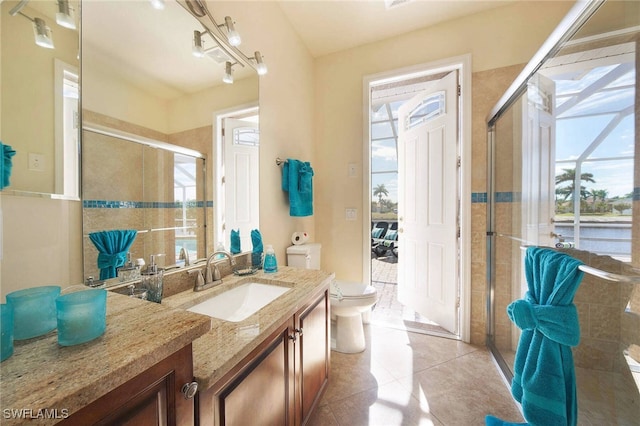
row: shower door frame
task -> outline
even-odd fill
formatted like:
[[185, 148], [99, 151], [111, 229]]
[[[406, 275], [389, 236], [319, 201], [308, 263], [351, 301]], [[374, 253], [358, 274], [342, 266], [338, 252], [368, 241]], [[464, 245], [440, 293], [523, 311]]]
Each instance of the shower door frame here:
[[502, 374], [509, 385], [514, 377], [512, 371], [494, 342], [495, 332], [495, 303], [494, 294], [496, 274], [494, 263], [496, 257], [495, 204], [494, 190], [495, 186], [495, 128], [497, 120], [512, 106], [527, 89], [528, 82], [531, 78], [549, 58], [553, 57], [568, 40], [572, 38], [597, 10], [604, 4], [606, 0], [594, 0], [587, 2], [577, 2], [551, 34], [492, 109], [487, 118], [487, 161], [488, 165], [487, 188], [487, 263], [487, 294], [486, 307], [487, 311], [486, 336], [486, 344]]

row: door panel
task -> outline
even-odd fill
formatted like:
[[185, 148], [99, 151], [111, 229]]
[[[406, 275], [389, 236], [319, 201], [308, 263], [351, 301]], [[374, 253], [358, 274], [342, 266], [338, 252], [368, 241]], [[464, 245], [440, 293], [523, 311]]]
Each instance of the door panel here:
[[[453, 333], [457, 332], [458, 318], [457, 298], [458, 294], [458, 174], [457, 159], [458, 155], [457, 138], [458, 109], [457, 104], [457, 71], [453, 71], [440, 80], [432, 82], [426, 89], [399, 108], [398, 119], [399, 139], [398, 143], [400, 255], [398, 259], [398, 300]], [[413, 118], [417, 111], [422, 117]]]

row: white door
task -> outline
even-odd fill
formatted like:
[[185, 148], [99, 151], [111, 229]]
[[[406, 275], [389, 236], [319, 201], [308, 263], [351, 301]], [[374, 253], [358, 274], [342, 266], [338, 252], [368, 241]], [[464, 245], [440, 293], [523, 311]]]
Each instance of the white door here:
[[431, 82], [425, 90], [400, 107], [398, 113], [398, 163], [399, 183], [398, 206], [399, 226], [398, 295], [399, 301], [452, 333], [457, 333], [458, 317], [458, 201], [458, 86], [457, 71], [453, 71], [440, 80]]
[[241, 245], [242, 252], [252, 250], [251, 235], [251, 230], [259, 228], [259, 137], [258, 124], [254, 122], [224, 118], [224, 174], [223, 183], [225, 204], [224, 215], [222, 219], [223, 241], [227, 250], [230, 246], [230, 230], [235, 229], [240, 229]]

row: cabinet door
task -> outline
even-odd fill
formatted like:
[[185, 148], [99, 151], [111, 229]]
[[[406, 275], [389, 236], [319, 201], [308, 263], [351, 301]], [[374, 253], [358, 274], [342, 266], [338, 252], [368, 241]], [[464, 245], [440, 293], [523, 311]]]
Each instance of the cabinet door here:
[[66, 425], [124, 425], [147, 426], [172, 425], [183, 426], [192, 425], [194, 421], [193, 400], [186, 400], [181, 392], [182, 385], [193, 380], [192, 347], [189, 345], [185, 347], [119, 387], [65, 419], [61, 424]]
[[296, 392], [298, 400], [296, 414], [302, 417], [296, 419], [296, 424], [304, 424], [315, 406], [318, 402], [328, 382], [330, 362], [330, 324], [328, 291], [325, 291], [321, 297], [306, 307], [297, 315], [296, 322], [299, 337], [297, 342], [298, 346], [297, 361], [297, 382], [300, 389]]
[[[249, 425], [283, 425], [292, 424], [293, 420], [293, 343], [291, 332], [292, 321], [288, 321], [255, 351], [247, 357], [247, 363], [220, 392], [216, 392], [214, 406], [216, 421], [210, 424], [215, 424], [231, 426], [236, 425], [244, 426]], [[208, 424], [204, 418], [200, 418], [200, 425]], [[208, 393], [204, 393], [200, 398], [207, 398]], [[200, 414], [204, 414], [201, 409]]]

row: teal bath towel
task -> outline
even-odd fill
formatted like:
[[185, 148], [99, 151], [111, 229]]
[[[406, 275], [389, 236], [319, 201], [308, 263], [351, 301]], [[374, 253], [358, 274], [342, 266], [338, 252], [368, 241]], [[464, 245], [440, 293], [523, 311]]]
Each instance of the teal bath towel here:
[[295, 216], [300, 217], [313, 215], [313, 187], [312, 178], [314, 174], [313, 170], [309, 162], [303, 162], [293, 159], [289, 159], [283, 164], [282, 175], [282, 189], [289, 194], [290, 212], [290, 216]]
[[241, 251], [240, 229], [236, 230], [231, 230], [230, 235], [230, 252], [233, 254], [237, 254], [241, 252]]
[[114, 230], [110, 231], [101, 231], [88, 234], [90, 239], [99, 252], [97, 260], [97, 265], [100, 270], [100, 279], [102, 280], [116, 277], [118, 268], [124, 265], [126, 261], [128, 252], [137, 235], [137, 231], [133, 230]]
[[515, 301], [508, 306], [507, 311], [510, 318], [522, 331], [516, 353], [514, 365], [514, 376], [511, 387], [512, 394], [517, 401], [521, 403], [524, 416], [528, 423], [535, 426], [575, 426], [577, 422], [577, 401], [574, 364], [571, 347], [579, 344], [580, 332], [577, 309], [573, 303], [574, 296], [582, 279], [583, 273], [579, 268], [582, 263], [566, 254], [551, 249], [531, 247], [526, 251], [525, 268], [528, 290], [523, 299]]
[[4, 144], [0, 141], [0, 154], [2, 154], [2, 159], [0, 159], [0, 190], [1, 190], [10, 185], [10, 177], [12, 170], [12, 158], [17, 152], [11, 148], [13, 147]]

